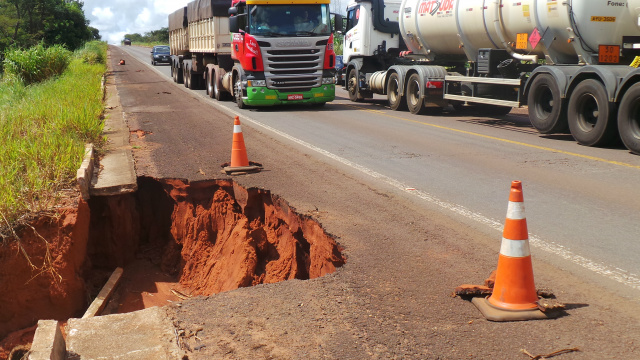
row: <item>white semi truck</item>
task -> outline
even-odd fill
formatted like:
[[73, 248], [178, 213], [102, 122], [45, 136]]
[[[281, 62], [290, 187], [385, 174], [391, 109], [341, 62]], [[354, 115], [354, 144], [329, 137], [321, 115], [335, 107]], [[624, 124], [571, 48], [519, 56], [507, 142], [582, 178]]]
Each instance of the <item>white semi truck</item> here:
[[528, 106], [530, 122], [542, 134], [569, 132], [581, 144], [589, 146], [607, 145], [619, 138], [630, 151], [640, 155], [640, 57], [640, 8], [640, 0], [411, 0], [352, 0], [347, 6], [347, 18], [343, 48], [346, 80], [344, 84], [351, 101], [360, 101], [375, 94], [386, 95], [391, 108], [395, 110], [408, 108], [412, 113], [427, 113], [451, 105], [455, 108], [472, 108], [503, 116], [514, 107]]

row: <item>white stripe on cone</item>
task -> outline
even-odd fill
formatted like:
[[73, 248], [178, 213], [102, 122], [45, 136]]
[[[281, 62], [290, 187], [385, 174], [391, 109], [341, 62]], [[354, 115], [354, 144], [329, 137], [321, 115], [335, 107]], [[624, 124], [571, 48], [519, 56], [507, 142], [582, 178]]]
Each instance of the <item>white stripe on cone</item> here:
[[241, 127], [241, 125], [234, 125], [234, 131], [232, 132], [236, 133], [240, 133], [242, 132]]
[[503, 237], [502, 239], [500, 253], [502, 255], [512, 257], [525, 257], [530, 256], [530, 251], [528, 239], [526, 240], [513, 240], [507, 239]]
[[525, 219], [524, 204], [523, 202], [513, 202], [509, 201], [507, 212], [507, 216], [506, 216], [508, 219], [519, 220]]

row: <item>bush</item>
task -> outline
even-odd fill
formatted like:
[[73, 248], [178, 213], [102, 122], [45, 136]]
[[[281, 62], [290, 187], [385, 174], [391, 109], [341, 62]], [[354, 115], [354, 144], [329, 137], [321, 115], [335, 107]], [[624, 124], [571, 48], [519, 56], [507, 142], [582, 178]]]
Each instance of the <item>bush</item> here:
[[100, 64], [106, 64], [106, 43], [98, 41], [92, 41], [85, 44], [84, 48], [76, 52], [77, 56], [84, 62], [91, 65]]
[[4, 66], [5, 76], [19, 78], [27, 85], [34, 83], [41, 82], [51, 77], [60, 75], [65, 71], [71, 60], [72, 53], [59, 45], [57, 45], [47, 48], [41, 43], [27, 50], [16, 49], [10, 50], [5, 53]]

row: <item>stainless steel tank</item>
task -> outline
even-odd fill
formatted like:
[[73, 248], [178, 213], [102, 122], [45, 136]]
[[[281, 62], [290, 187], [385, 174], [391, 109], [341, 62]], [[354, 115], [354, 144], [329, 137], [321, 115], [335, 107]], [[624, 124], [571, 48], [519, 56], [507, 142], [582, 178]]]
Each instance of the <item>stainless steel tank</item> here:
[[410, 50], [433, 59], [444, 56], [456, 59], [475, 61], [478, 49], [485, 48], [506, 49], [515, 58], [532, 61], [545, 57], [548, 62], [561, 64], [592, 63], [596, 62], [599, 45], [621, 45], [623, 36], [640, 36], [640, 0], [567, 0], [563, 1], [539, 0], [403, 0], [400, 11], [400, 31]]

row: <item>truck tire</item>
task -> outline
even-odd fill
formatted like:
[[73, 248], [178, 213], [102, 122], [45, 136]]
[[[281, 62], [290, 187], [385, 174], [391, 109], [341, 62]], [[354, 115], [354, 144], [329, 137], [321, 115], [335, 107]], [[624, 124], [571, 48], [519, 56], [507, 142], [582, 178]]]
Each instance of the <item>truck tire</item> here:
[[249, 107], [243, 102], [242, 95], [242, 90], [241, 83], [240, 79], [237, 79], [235, 85], [235, 89], [234, 94], [235, 92], [235, 98], [237, 105], [239, 109], [245, 109]]
[[359, 89], [357, 75], [356, 77], [357, 72], [355, 68], [352, 68], [349, 73], [347, 80], [347, 89], [349, 96], [350, 101], [355, 102], [362, 102], [364, 99]]
[[215, 74], [212, 76], [209, 75], [210, 73], [208, 70], [205, 74], [206, 94], [211, 98], [214, 98], [213, 83], [211, 78], [215, 78]]
[[387, 96], [389, 104], [391, 109], [395, 111], [407, 111], [407, 106], [405, 98], [399, 94], [399, 92], [401, 81], [399, 73], [392, 73], [389, 77], [387, 85]]
[[528, 95], [528, 108], [529, 118], [533, 127], [543, 134], [562, 133], [566, 133], [568, 127], [566, 113], [566, 101], [563, 101], [560, 90], [553, 76], [546, 74], [541, 74], [534, 79], [531, 85]]
[[215, 73], [213, 76], [213, 88], [214, 98], [218, 101], [224, 101], [228, 99], [230, 95], [226, 92], [221, 90], [219, 86], [218, 81], [215, 80]]
[[620, 104], [617, 121], [619, 134], [625, 146], [633, 153], [640, 155], [640, 83], [638, 83], [629, 88], [623, 97]]
[[190, 83], [189, 85], [190, 79], [190, 72], [188, 67], [185, 63], [185, 65], [183, 65], [183, 79], [184, 79], [183, 83], [186, 88], [190, 88]]
[[407, 106], [409, 110], [412, 114], [424, 114], [425, 112], [424, 102], [425, 98], [420, 84], [420, 77], [418, 73], [413, 73], [409, 78], [407, 82], [405, 94], [406, 102]]
[[577, 85], [572, 94], [568, 106], [568, 123], [570, 132], [577, 142], [586, 146], [596, 146], [605, 145], [613, 141], [617, 133], [617, 125], [615, 119], [615, 105], [609, 102], [607, 93], [604, 85], [599, 81], [592, 79], [586, 79]]

